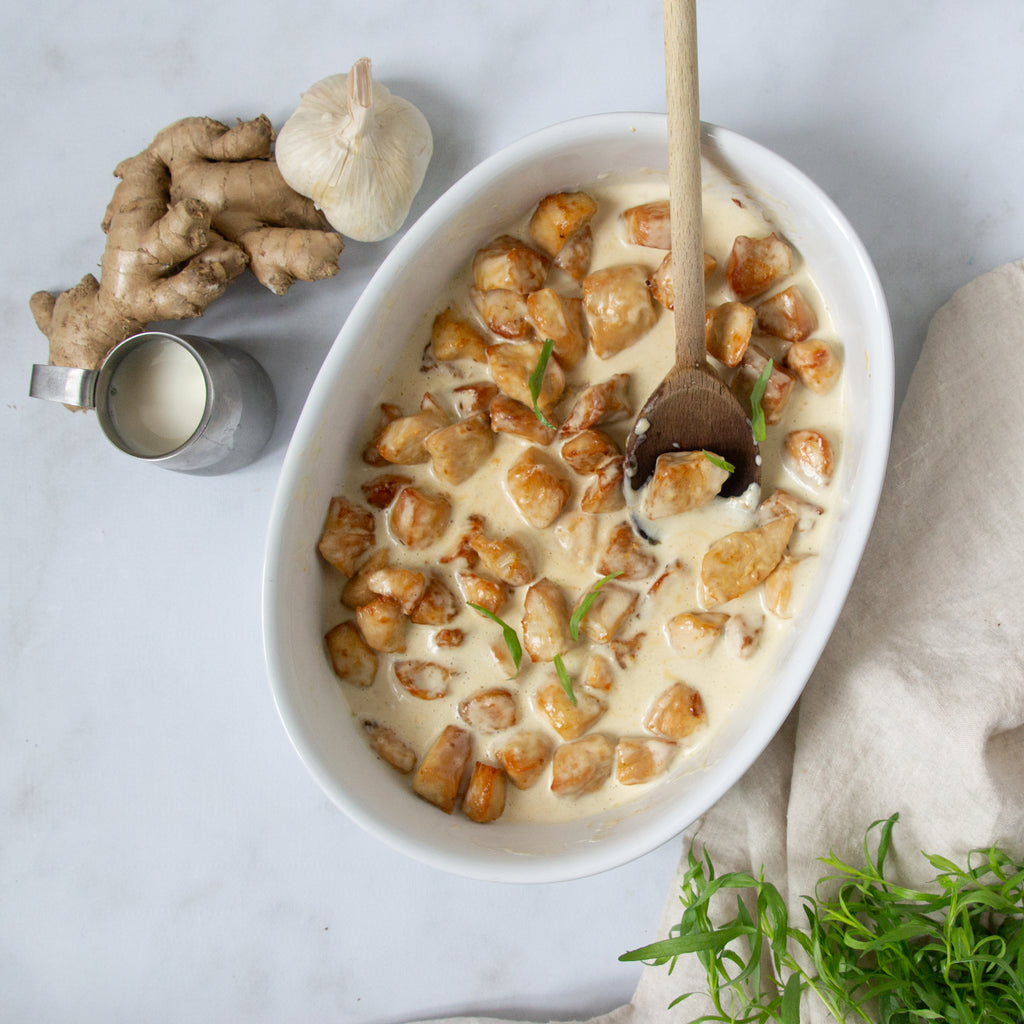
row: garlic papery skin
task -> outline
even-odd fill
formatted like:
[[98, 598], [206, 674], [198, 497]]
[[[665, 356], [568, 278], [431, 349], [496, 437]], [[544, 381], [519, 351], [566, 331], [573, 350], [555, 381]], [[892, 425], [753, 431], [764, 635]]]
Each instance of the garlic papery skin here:
[[348, 73], [329, 76], [313, 85], [302, 96], [298, 107], [280, 130], [274, 151], [281, 174], [292, 189], [313, 200], [338, 232], [356, 241], [377, 241], [390, 237], [401, 227], [422, 184], [433, 151], [432, 132], [423, 114], [413, 105], [372, 80], [369, 58], [360, 58]]

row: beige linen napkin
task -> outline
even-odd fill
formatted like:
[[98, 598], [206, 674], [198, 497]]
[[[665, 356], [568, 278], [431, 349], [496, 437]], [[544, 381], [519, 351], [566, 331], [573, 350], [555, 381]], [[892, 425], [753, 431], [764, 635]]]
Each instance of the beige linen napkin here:
[[[909, 883], [924, 883], [934, 872], [919, 852], [942, 853], [962, 863], [971, 848], [997, 843], [1021, 856], [1024, 846], [1024, 453], [1024, 260], [985, 274], [963, 288], [935, 315], [898, 421], [879, 513], [852, 591], [831, 639], [797, 707], [766, 751], [737, 785], [682, 837], [684, 855], [694, 838], [709, 851], [718, 871], [764, 869], [795, 910], [825, 869], [816, 859], [831, 850], [850, 863], [861, 863], [864, 833], [870, 822], [900, 812], [886, 873]], [[694, 1019], [705, 1006], [692, 999], [671, 1012], [665, 1009], [677, 994], [704, 989], [703, 969], [683, 958], [670, 976], [665, 968], [645, 968], [632, 1002], [594, 1020], [589, 1024], [650, 1024]], [[671, 888], [659, 935], [680, 919], [679, 873]], [[815, 1005], [805, 1015], [812, 1024], [832, 1020]], [[650, 936], [623, 936], [623, 950], [649, 942]]]

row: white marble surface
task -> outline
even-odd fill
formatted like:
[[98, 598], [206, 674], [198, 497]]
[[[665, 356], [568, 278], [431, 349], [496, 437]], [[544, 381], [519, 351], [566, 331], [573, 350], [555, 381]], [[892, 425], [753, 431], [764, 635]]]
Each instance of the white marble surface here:
[[[369, 54], [382, 81], [423, 108], [435, 131], [436, 153], [414, 215], [482, 157], [549, 122], [605, 110], [664, 110], [660, 6], [657, 2], [440, 0], [434, 4], [235, 0], [170, 9], [111, 0], [101, 6], [42, 0], [0, 13], [4, 140], [0, 486], [3, 597], [0, 714], [0, 1019], [13, 1022], [236, 1021], [374, 1024], [469, 1011], [540, 1019], [590, 1016], [629, 999], [638, 970], [616, 962], [619, 953], [654, 936], [679, 849], [672, 843], [623, 868], [571, 884], [522, 888], [471, 882], [423, 868], [364, 835], [322, 797], [290, 748], [270, 699], [261, 652], [259, 592], [265, 525], [284, 449], [320, 360], [388, 245], [348, 245], [338, 278], [275, 297], [249, 281], [237, 283], [193, 329], [243, 344], [265, 364], [279, 393], [280, 417], [270, 448], [257, 463], [228, 477], [192, 478], [134, 463], [104, 443], [95, 420], [27, 397], [29, 368], [47, 354], [27, 309], [36, 288], [63, 289], [96, 267], [103, 243], [99, 227], [117, 161], [142, 149], [159, 128], [184, 115], [249, 118], [263, 111], [280, 126], [305, 86]], [[1023, 13], [1016, 2], [792, 0], [787, 6], [700, 2], [702, 115], [773, 148], [814, 178], [846, 212], [874, 258], [892, 309], [901, 395], [932, 313], [959, 284], [1024, 252], [1020, 168], [1024, 163]]]

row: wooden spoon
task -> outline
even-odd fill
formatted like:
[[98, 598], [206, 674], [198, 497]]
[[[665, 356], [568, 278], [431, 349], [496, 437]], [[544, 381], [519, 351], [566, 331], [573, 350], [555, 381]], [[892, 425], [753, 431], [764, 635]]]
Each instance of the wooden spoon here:
[[710, 451], [736, 467], [721, 491], [726, 497], [742, 494], [750, 484], [761, 481], [758, 452], [746, 410], [706, 361], [704, 322], [703, 235], [695, 0], [664, 0], [672, 259], [676, 360], [673, 368], [643, 406], [627, 441], [625, 466], [628, 483], [635, 491], [652, 475], [658, 456], [668, 451]]

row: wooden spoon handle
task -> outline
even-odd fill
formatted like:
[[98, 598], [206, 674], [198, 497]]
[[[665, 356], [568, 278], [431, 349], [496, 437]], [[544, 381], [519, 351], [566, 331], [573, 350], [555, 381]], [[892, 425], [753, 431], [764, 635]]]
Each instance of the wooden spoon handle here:
[[704, 366], [706, 361], [704, 335], [703, 229], [701, 193], [700, 130], [696, 23], [696, 0], [663, 0], [669, 159], [669, 190], [671, 206], [671, 233], [677, 368]]

